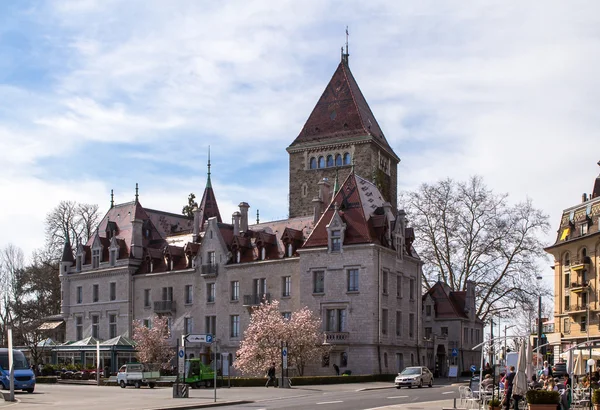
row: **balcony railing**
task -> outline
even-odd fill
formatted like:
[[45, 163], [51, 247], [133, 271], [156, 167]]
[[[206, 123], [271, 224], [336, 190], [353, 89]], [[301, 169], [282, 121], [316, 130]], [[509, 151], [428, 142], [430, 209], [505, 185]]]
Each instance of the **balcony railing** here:
[[577, 313], [588, 310], [586, 309], [588, 308], [584, 305], [571, 305], [569, 309], [566, 309], [565, 307], [565, 311], [567, 311], [570, 313]]
[[175, 301], [158, 301], [154, 302], [154, 312], [157, 313], [174, 313], [176, 310], [176, 305]]
[[201, 268], [201, 273], [202, 275], [211, 276], [216, 276], [218, 273], [218, 265], [216, 264], [203, 264]]
[[325, 334], [325, 339], [327, 343], [333, 344], [340, 343], [344, 343], [348, 342], [349, 338], [349, 332], [332, 332], [326, 331]]
[[269, 303], [271, 302], [271, 298], [270, 293], [266, 293], [266, 294], [259, 295], [255, 294], [249, 295], [244, 295], [243, 304], [245, 306], [255, 306], [259, 305], [263, 302], [267, 302]]
[[589, 282], [585, 281], [580, 281], [576, 282], [572, 282], [571, 285], [571, 291], [574, 292], [579, 292], [586, 291], [588, 290]]
[[570, 266], [571, 270], [576, 271], [585, 269], [587, 270], [591, 261], [590, 257], [586, 256], [579, 259], [571, 260]]

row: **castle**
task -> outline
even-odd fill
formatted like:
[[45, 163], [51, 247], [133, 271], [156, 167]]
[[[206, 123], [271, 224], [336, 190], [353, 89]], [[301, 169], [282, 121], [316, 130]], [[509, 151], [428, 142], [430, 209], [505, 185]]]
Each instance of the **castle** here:
[[[148, 324], [155, 313], [168, 316], [172, 343], [175, 347], [182, 334], [211, 333], [218, 341], [225, 363], [231, 364], [250, 319], [250, 310], [265, 300], [278, 300], [284, 317], [306, 305], [322, 319], [325, 342], [331, 344], [329, 359], [308, 366], [307, 374], [333, 374], [333, 363], [356, 374], [394, 373], [409, 365], [426, 364], [421, 331], [421, 261], [413, 248], [414, 232], [408, 225], [404, 212], [397, 209], [397, 167], [399, 159], [387, 141], [349, 68], [347, 53], [342, 59], [301, 131], [287, 149], [289, 156], [289, 219], [250, 225], [248, 203], [241, 202], [230, 223], [223, 222], [210, 176], [210, 164], [203, 196], [193, 218], [143, 207], [136, 192], [135, 201], [121, 204], [111, 203], [94, 236], [85, 244], [66, 244], [60, 267], [62, 302], [61, 314], [66, 324], [66, 339], [73, 341], [70, 348], [58, 349], [58, 361], [94, 362], [96, 340], [102, 341], [102, 365], [114, 369], [132, 359], [133, 351], [128, 341], [135, 319]], [[206, 345], [188, 345], [188, 353], [198, 355], [206, 351]]]

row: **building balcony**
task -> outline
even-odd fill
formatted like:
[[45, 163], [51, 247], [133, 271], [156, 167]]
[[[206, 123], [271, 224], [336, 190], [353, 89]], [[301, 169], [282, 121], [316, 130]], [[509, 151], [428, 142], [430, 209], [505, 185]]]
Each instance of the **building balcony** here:
[[270, 293], [265, 293], [267, 294], [257, 295], [254, 294], [250, 295], [244, 295], [243, 301], [243, 305], [246, 306], [257, 306], [264, 302], [270, 303], [271, 302], [271, 298]]
[[349, 332], [333, 332], [328, 331], [324, 332], [325, 336], [325, 339], [326, 343], [333, 344], [348, 343], [349, 339]]
[[569, 307], [565, 307], [565, 312], [566, 312], [571, 315], [587, 312], [587, 307], [584, 305], [572, 305]]
[[217, 276], [218, 272], [218, 265], [216, 264], [205, 264], [201, 266], [201, 275], [204, 276]]
[[581, 292], [586, 291], [589, 289], [589, 283], [586, 281], [580, 281], [578, 282], [573, 282], [570, 284], [570, 288], [571, 292], [577, 293]]
[[176, 302], [174, 301], [157, 301], [155, 302], [154, 303], [154, 312], [158, 314], [173, 313], [175, 313], [176, 309]]
[[580, 259], [574, 260], [571, 261], [570, 269], [573, 271], [589, 270], [589, 266], [591, 259], [587, 256]]

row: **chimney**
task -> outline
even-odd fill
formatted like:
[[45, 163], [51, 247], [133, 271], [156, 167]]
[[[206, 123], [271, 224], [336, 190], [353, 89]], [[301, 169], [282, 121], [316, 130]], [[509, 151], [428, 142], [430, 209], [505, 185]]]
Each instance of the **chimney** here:
[[319, 197], [315, 197], [312, 201], [314, 208], [314, 215], [313, 222], [316, 226], [316, 224], [320, 218], [322, 211], [323, 204], [323, 200]]
[[393, 218], [394, 220], [394, 216], [392, 213], [392, 206], [390, 202], [384, 202], [382, 205], [387, 221], [387, 227], [386, 238], [388, 241], [388, 243], [391, 243], [391, 225]]
[[200, 210], [196, 205], [193, 210], [194, 219], [193, 224], [193, 242], [198, 242], [199, 235], [200, 231]]
[[582, 196], [582, 202], [586, 202], [588, 200], [587, 198], [587, 194], [585, 193], [583, 193]]
[[331, 202], [331, 186], [329, 182], [328, 178], [324, 178], [318, 183], [319, 189], [319, 196], [323, 203], [328, 204]]
[[248, 210], [250, 206], [247, 202], [242, 202], [238, 205], [239, 207], [241, 215], [240, 228], [241, 233], [242, 232], [246, 232], [248, 229]]
[[132, 227], [131, 253], [131, 256], [136, 259], [142, 259], [143, 255], [143, 242], [142, 227], [143, 221], [139, 219], [135, 219], [131, 221]]
[[238, 211], [237, 211], [232, 214], [233, 223], [234, 229], [233, 227], [233, 232], [234, 236], [236, 236], [240, 235], [240, 225], [241, 213]]

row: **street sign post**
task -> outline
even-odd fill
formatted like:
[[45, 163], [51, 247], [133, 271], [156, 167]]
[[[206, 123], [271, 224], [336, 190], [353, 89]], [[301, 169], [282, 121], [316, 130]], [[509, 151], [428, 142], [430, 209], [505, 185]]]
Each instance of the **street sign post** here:
[[470, 370], [470, 371], [474, 373], [477, 369], [478, 368], [474, 365], [471, 365]]
[[178, 365], [179, 375], [182, 379], [184, 377], [185, 369], [185, 350], [184, 346], [180, 346], [178, 350]]
[[186, 338], [187, 342], [194, 343], [209, 343], [209, 344], [213, 342], [213, 336], [210, 334], [190, 334], [186, 336]]
[[288, 350], [287, 346], [284, 346], [282, 350], [283, 368], [283, 369], [287, 369], [288, 367]]

